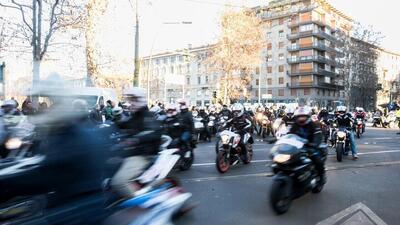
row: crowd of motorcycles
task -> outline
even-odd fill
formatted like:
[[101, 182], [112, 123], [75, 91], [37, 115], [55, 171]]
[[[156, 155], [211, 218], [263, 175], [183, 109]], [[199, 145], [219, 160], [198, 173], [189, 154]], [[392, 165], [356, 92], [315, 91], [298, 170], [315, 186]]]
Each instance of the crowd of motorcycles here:
[[[182, 215], [194, 208], [195, 204], [190, 203], [191, 193], [186, 192], [180, 185], [178, 180], [169, 175], [174, 169], [189, 170], [194, 162], [196, 144], [202, 141], [210, 142], [215, 136], [216, 167], [219, 173], [227, 173], [230, 167], [240, 163], [247, 164], [251, 163], [253, 156], [252, 145], [254, 141], [253, 136], [257, 135], [268, 143], [275, 143], [271, 150], [270, 156], [273, 162], [271, 166], [274, 176], [270, 193], [271, 205], [275, 212], [279, 214], [285, 213], [289, 208], [293, 200], [309, 192], [318, 193], [323, 189], [324, 183], [318, 173], [309, 153], [306, 149], [307, 140], [293, 134], [287, 134], [293, 122], [293, 114], [295, 109], [289, 109], [282, 107], [277, 109], [259, 108], [254, 110], [246, 109], [245, 114], [252, 126], [248, 131], [244, 132], [228, 125], [233, 116], [231, 110], [226, 106], [221, 110], [211, 107], [190, 110], [193, 117], [193, 130], [190, 144], [182, 148], [166, 131], [162, 137], [162, 142], [159, 153], [152, 164], [138, 177], [131, 181], [141, 188], [135, 193], [135, 197], [128, 199], [116, 199], [110, 186], [110, 178], [103, 179], [103, 192], [84, 196], [59, 207], [47, 207], [47, 199], [52, 193], [35, 196], [26, 196], [8, 201], [0, 205], [0, 223], [5, 224], [101, 224], [130, 224], [172, 224], [172, 219]], [[9, 122], [8, 131], [3, 140], [0, 168], [0, 176], [11, 180], [17, 177], [26, 177], [39, 172], [41, 164], [45, 159], [43, 155], [31, 153], [30, 148], [36, 144], [31, 141], [35, 134], [34, 127], [25, 116], [4, 118], [16, 121]], [[323, 133], [324, 143], [316, 147], [324, 153], [321, 158], [325, 161], [329, 145], [336, 150], [337, 161], [341, 161], [350, 151], [349, 132], [354, 131], [358, 139], [365, 131], [365, 118], [354, 118], [352, 127], [339, 127], [336, 122], [334, 112], [328, 112], [323, 118], [315, 112], [311, 117], [313, 122], [319, 125]], [[164, 120], [167, 116], [162, 114], [162, 107], [157, 106], [155, 117], [159, 120]], [[116, 142], [123, 140], [123, 136], [117, 132], [113, 132], [109, 137]], [[106, 122], [100, 124], [98, 129], [107, 129], [111, 125]], [[173, 125], [178, 127], [183, 124], [176, 123]]]

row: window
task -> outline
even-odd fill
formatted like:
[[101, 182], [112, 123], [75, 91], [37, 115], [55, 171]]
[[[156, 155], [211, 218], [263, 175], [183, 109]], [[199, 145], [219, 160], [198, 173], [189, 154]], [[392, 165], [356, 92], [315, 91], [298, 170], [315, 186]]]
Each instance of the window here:
[[299, 56], [300, 54], [300, 59], [312, 59], [313, 57], [313, 50], [307, 50], [303, 51], [300, 51]]
[[267, 80], [267, 84], [270, 85], [272, 85], [272, 78], [268, 78]]
[[278, 69], [279, 67], [279, 72], [284, 72], [284, 65], [279, 65], [279, 66]]
[[272, 48], [272, 43], [268, 43], [267, 46], [267, 50], [271, 50]]
[[170, 73], [173, 74], [174, 74], [174, 66], [170, 66]]
[[279, 25], [283, 25], [284, 23], [284, 18], [280, 18], [279, 21]]
[[197, 63], [198, 71], [200, 69], [201, 65], [201, 63], [199, 62]]
[[160, 63], [160, 59], [156, 59], [156, 64], [159, 65]]
[[270, 66], [268, 67], [267, 68], [267, 73], [272, 73], [272, 67]]
[[271, 62], [272, 60], [272, 56], [270, 55], [268, 55], [266, 59], [268, 61], [266, 62]]
[[178, 74], [182, 74], [182, 65], [179, 65], [178, 68], [177, 74], [178, 72]]
[[308, 24], [306, 25], [301, 25], [300, 28], [300, 32], [304, 32], [313, 30], [313, 24]]
[[303, 22], [311, 21], [311, 12], [307, 12], [305, 13], [301, 13], [300, 16], [300, 21]]
[[281, 53], [279, 55], [279, 60], [284, 60], [284, 55], [285, 54]]
[[284, 42], [279, 42], [279, 49], [282, 49], [284, 46]]
[[291, 89], [291, 96], [297, 96], [297, 90], [295, 89]]
[[187, 77], [187, 81], [186, 84], [190, 84], [190, 77]]
[[201, 84], [201, 77], [198, 77], [198, 84]]
[[186, 72], [189, 73], [190, 73], [190, 64], [187, 64], [186, 67]]
[[183, 62], [183, 56], [181, 55], [179, 55], [179, 61], [182, 62]]
[[272, 95], [272, 90], [268, 90], [267, 93], [271, 95]]
[[279, 89], [278, 92], [278, 96], [284, 96], [284, 89]]
[[207, 76], [205, 76], [205, 81], [207, 85], [209, 81], [209, 77]]
[[310, 89], [304, 89], [304, 95], [310, 95]]
[[259, 83], [259, 79], [256, 79], [256, 84], [258, 87]]
[[260, 73], [260, 68], [258, 66], [255, 71], [255, 72], [258, 76]]
[[285, 31], [281, 30], [279, 32], [279, 38], [283, 38], [284, 36], [284, 32]]
[[172, 62], [170, 63], [174, 63], [176, 58], [175, 56], [171, 56], [170, 61]]
[[167, 58], [163, 58], [163, 63], [166, 64], [167, 64]]
[[279, 79], [279, 84], [283, 84], [284, 83], [284, 79], [285, 78], [281, 77]]
[[299, 67], [300, 72], [312, 72], [313, 67], [313, 63], [301, 63], [300, 62]]
[[268, 32], [267, 34], [267, 38], [271, 38], [271, 32]]
[[161, 71], [161, 74], [164, 75], [166, 74], [166, 67], [163, 67]]

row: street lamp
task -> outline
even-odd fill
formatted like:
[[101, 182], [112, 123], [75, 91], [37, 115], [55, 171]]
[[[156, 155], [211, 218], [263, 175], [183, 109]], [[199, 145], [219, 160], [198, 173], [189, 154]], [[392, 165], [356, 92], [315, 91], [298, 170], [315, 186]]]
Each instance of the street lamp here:
[[[157, 29], [157, 32], [155, 36], [154, 37], [151, 48], [147, 68], [147, 100], [149, 103], [150, 97], [150, 66], [152, 62], [154, 46], [163, 25], [190, 25], [193, 23], [190, 21], [183, 21], [179, 22], [165, 22], [161, 23], [159, 29]], [[164, 102], [166, 102], [166, 80], [164, 76]]]

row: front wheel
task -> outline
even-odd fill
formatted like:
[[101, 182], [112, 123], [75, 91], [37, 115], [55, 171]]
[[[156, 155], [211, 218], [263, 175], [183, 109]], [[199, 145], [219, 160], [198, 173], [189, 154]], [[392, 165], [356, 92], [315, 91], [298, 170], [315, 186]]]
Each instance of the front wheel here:
[[344, 144], [342, 143], [337, 143], [336, 149], [336, 153], [337, 161], [340, 162], [342, 161], [343, 154], [344, 148]]
[[273, 180], [272, 186], [270, 192], [270, 201], [272, 209], [278, 214], [282, 214], [288, 211], [291, 205], [292, 199], [292, 188], [290, 182], [288, 182], [284, 180], [278, 179], [280, 180]]
[[194, 161], [194, 156], [193, 149], [189, 150], [185, 153], [185, 154], [181, 160], [183, 160], [180, 162], [182, 162], [179, 168], [180, 168], [181, 171], [189, 170], [191, 167]]
[[245, 164], [249, 164], [252, 160], [253, 156], [253, 152], [252, 145], [250, 144], [246, 144], [247, 154], [246, 160], [243, 160], [244, 165]]
[[230, 160], [228, 156], [226, 151], [219, 151], [216, 158], [216, 165], [217, 169], [220, 173], [224, 173], [228, 171], [230, 167]]
[[361, 136], [361, 129], [359, 128], [357, 128], [357, 138], [359, 139]]

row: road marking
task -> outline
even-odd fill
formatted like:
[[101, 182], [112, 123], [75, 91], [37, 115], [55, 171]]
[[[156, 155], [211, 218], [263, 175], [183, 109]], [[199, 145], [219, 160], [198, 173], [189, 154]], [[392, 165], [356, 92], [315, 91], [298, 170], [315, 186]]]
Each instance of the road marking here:
[[357, 224], [361, 224], [365, 225], [369, 224], [382, 225], [388, 225], [380, 218], [369, 208], [365, 205], [363, 203], [359, 202], [359, 203], [353, 205], [330, 217], [316, 224], [317, 225], [338, 225]]
[[[216, 180], [227, 179], [243, 177], [272, 177], [273, 175], [272, 173], [268, 172], [264, 172], [260, 173], [252, 173], [248, 174], [232, 175], [225, 175], [209, 177], [189, 178], [180, 180], [188, 182], [194, 181], [196, 182], [207, 181], [211, 181]], [[333, 171], [350, 169], [359, 168], [367, 168], [372, 167], [385, 166], [400, 165], [400, 161], [393, 161], [391, 162], [370, 163], [362, 164], [354, 164], [346, 166], [335, 167], [331, 166], [326, 168], [326, 171]], [[268, 160], [263, 160], [263, 161], [267, 161]]]
[[[358, 153], [358, 155], [370, 155], [377, 154], [394, 153], [400, 153], [400, 150], [396, 149], [392, 149], [394, 150], [377, 151], [372, 152], [368, 152]], [[191, 165], [195, 167], [200, 166], [211, 166], [216, 164], [212, 162], [208, 163], [198, 163]], [[273, 160], [253, 160], [251, 163], [252, 163], [271, 162]], [[336, 157], [336, 155], [334, 154], [329, 154], [329, 157]]]

